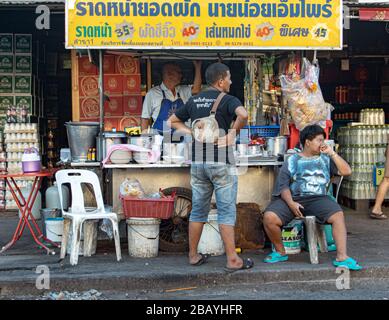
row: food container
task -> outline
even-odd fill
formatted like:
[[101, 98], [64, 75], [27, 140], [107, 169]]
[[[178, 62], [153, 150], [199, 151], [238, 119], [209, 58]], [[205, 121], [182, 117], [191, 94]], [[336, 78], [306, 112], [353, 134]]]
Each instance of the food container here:
[[262, 155], [263, 151], [263, 147], [259, 145], [249, 145], [248, 148], [248, 155]]
[[35, 172], [39, 172], [41, 169], [41, 163], [39, 154], [38, 150], [34, 148], [29, 148], [31, 149], [25, 149], [25, 151], [22, 157], [22, 169], [24, 173]]
[[137, 163], [142, 164], [149, 164], [153, 162], [150, 162], [148, 156], [148, 152], [135, 152], [134, 150], [133, 154], [133, 158]]
[[110, 157], [110, 161], [114, 164], [128, 164], [132, 159], [132, 154], [130, 151], [124, 150], [117, 150], [113, 151]]

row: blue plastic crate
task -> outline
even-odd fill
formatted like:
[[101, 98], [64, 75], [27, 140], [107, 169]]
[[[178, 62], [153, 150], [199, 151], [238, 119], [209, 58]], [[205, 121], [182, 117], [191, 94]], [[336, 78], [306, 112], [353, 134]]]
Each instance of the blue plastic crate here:
[[249, 143], [250, 139], [251, 136], [255, 135], [263, 137], [275, 137], [279, 135], [280, 130], [280, 126], [276, 125], [272, 125], [274, 126], [251, 126], [249, 127], [247, 126], [240, 130], [239, 139], [240, 143]]

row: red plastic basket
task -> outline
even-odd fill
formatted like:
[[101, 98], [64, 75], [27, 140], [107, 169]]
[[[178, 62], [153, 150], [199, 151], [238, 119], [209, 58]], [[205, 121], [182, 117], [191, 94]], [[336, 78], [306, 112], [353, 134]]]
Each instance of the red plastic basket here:
[[121, 202], [122, 200], [123, 211], [126, 218], [136, 217], [147, 218], [152, 218], [169, 219], [172, 215], [174, 211], [175, 194], [174, 192], [171, 196], [163, 197], [159, 199], [142, 199], [136, 198], [129, 196], [120, 196]]

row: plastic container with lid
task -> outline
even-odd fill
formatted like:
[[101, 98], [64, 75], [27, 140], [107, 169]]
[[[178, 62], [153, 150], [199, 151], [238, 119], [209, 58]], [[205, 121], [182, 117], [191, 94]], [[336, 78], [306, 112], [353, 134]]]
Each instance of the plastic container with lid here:
[[39, 172], [41, 169], [41, 162], [38, 150], [34, 148], [29, 148], [31, 149], [25, 149], [25, 151], [22, 156], [22, 169], [24, 173], [35, 172]]

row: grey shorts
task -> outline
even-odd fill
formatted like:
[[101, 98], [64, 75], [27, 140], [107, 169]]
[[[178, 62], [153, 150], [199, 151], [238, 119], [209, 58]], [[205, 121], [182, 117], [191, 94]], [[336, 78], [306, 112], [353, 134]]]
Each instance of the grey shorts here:
[[[332, 215], [339, 211], [343, 211], [339, 204], [332, 199], [328, 196], [310, 196], [306, 197], [294, 197], [293, 200], [301, 204], [305, 208], [301, 210], [304, 216], [316, 216], [316, 221], [320, 224], [325, 224]], [[270, 211], [275, 213], [281, 220], [284, 226], [286, 225], [296, 217], [289, 208], [285, 201], [280, 198], [274, 198], [265, 210], [265, 212]]]

